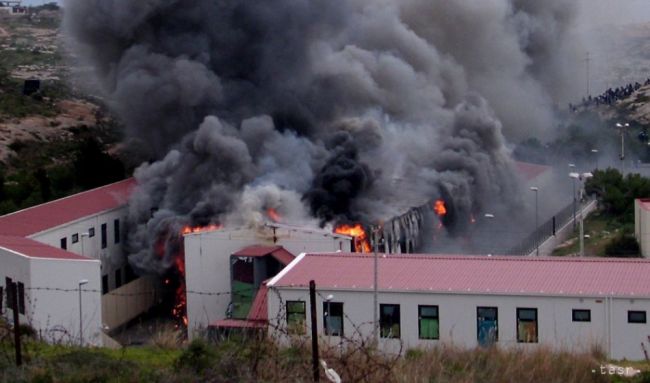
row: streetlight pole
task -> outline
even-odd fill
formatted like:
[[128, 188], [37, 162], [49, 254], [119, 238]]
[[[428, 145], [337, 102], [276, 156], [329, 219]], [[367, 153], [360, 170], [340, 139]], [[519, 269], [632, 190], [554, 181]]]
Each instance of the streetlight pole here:
[[[575, 233], [576, 223], [576, 200], [575, 181], [575, 177], [571, 176], [572, 174], [576, 174], [577, 176], [577, 173], [573, 172], [569, 173], [570, 177], [574, 178], [573, 183], [573, 191], [572, 195], [573, 201], [573, 229]], [[569, 167], [570, 169], [575, 168], [575, 164], [571, 163], [570, 162]]]
[[591, 153], [593, 153], [595, 157], [596, 161], [596, 169], [599, 169], [599, 155], [598, 157], [599, 150], [597, 149], [591, 149]]
[[373, 228], [374, 244], [373, 248], [374, 252], [374, 270], [373, 293], [373, 340], [378, 347], [379, 332], [378, 311], [378, 238], [379, 226], [376, 226]]
[[[492, 220], [496, 217], [494, 215], [490, 213], [486, 213], [485, 215], [484, 213], [484, 217], [490, 220]], [[493, 255], [489, 252], [488, 250], [488, 255]]]
[[[580, 229], [579, 233], [580, 237], [580, 256], [584, 258], [584, 217], [583, 208], [580, 213]], [[580, 179], [583, 181], [593, 176], [592, 173], [583, 173]], [[584, 186], [585, 185], [581, 184], [581, 191]]]
[[625, 128], [629, 127], [629, 123], [619, 123], [617, 122], [615, 126], [619, 128], [621, 139], [621, 149], [620, 158], [622, 165], [623, 170], [625, 168], [625, 164], [624, 159], [625, 159], [624, 144], [624, 136]]
[[80, 347], [83, 347], [83, 324], [82, 303], [82, 289], [81, 291], [82, 286], [90, 282], [86, 279], [81, 279], [83, 280], [79, 280], [78, 284], [79, 300], [79, 320], [80, 342]]
[[535, 234], [536, 252], [536, 256], [539, 256], [539, 237], [538, 228], [539, 230], [538, 223], [538, 187], [533, 186], [529, 189], [535, 193], [535, 230], [536, 236]]

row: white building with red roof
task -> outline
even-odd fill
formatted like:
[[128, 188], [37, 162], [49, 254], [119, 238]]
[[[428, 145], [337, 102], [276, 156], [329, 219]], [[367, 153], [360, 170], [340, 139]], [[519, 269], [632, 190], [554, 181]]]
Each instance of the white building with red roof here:
[[[596, 344], [612, 359], [644, 359], [644, 348], [649, 349], [647, 313], [650, 308], [650, 261], [637, 259], [415, 255], [378, 255], [378, 309], [380, 346], [388, 351], [417, 347], [431, 347], [443, 342], [470, 348], [490, 344], [528, 349], [543, 345], [562, 350], [587, 352]], [[309, 280], [316, 282], [318, 333], [334, 341], [372, 337], [373, 332], [374, 256], [349, 253], [320, 253], [300, 255], [267, 284], [269, 291], [267, 298], [269, 326], [279, 337], [287, 331], [309, 334]]]
[[[123, 224], [126, 214], [126, 202], [135, 184], [133, 178], [33, 207], [0, 217], [0, 285], [6, 299], [1, 311], [8, 317], [12, 317], [8, 286], [17, 286], [20, 321], [32, 326], [43, 338], [54, 341], [77, 342], [82, 338], [85, 344], [100, 345], [104, 343], [103, 331], [107, 325], [112, 326], [122, 323], [133, 313], [115, 315], [120, 309], [115, 307], [107, 292], [115, 291], [134, 278], [128, 270], [122, 250]], [[82, 333], [80, 332], [80, 308]]]
[[224, 228], [184, 235], [187, 299], [188, 333], [190, 338], [209, 327], [214, 328], [243, 328], [258, 325], [266, 316], [260, 315], [259, 308], [264, 299], [257, 300], [258, 291], [263, 288], [263, 281], [274, 276], [294, 259], [294, 255], [309, 251], [329, 252], [338, 250], [351, 251], [352, 237], [337, 234], [324, 230], [293, 226], [276, 223], [267, 223], [256, 226]]

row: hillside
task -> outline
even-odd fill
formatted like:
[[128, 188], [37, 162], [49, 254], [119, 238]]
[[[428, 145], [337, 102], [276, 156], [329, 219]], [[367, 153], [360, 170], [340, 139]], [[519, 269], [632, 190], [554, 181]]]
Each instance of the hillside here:
[[[114, 147], [119, 140], [117, 124], [97, 97], [91, 97], [81, 89], [80, 72], [83, 68], [73, 63], [73, 58], [65, 50], [60, 26], [62, 11], [40, 6], [27, 15], [11, 16], [0, 13], [0, 214], [29, 206], [122, 178], [126, 175], [121, 161], [105, 153], [114, 151]], [[24, 94], [26, 80], [38, 80], [41, 86], [32, 94]], [[89, 170], [89, 164], [94, 164], [94, 168]]]

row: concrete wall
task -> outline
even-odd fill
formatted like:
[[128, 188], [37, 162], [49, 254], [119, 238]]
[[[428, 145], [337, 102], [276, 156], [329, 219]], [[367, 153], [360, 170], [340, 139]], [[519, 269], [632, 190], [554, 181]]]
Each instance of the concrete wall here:
[[[88, 283], [82, 287], [81, 301], [84, 344], [102, 346], [102, 318], [100, 264], [97, 260], [66, 260], [33, 258], [31, 262], [32, 287], [37, 289], [32, 292], [30, 305], [33, 307], [32, 325], [41, 332], [42, 336], [51, 341], [68, 341], [78, 342], [80, 333], [79, 312], [80, 305], [79, 301], [78, 282], [83, 279], [87, 279]], [[66, 337], [62, 333], [63, 328], [68, 332]]]
[[[52, 342], [79, 343], [79, 305], [78, 280], [86, 279], [90, 282], [83, 286], [82, 296], [84, 344], [101, 346], [102, 315], [100, 301], [100, 265], [98, 261], [69, 260], [34, 258], [29, 258], [4, 249], [0, 249], [2, 264], [0, 268], [0, 283], [4, 286], [6, 277], [12, 278], [14, 282], [22, 282], [25, 287], [25, 315], [20, 315], [21, 322], [29, 324], [45, 339]], [[4, 306], [3, 312], [8, 319], [14, 314]]]
[[247, 229], [229, 230], [225, 229], [203, 233], [190, 234], [185, 236], [186, 283], [187, 291], [188, 334], [191, 338], [197, 330], [204, 329], [211, 323], [226, 318], [226, 311], [231, 300], [230, 293], [230, 255], [247, 246], [259, 244], [269, 246], [280, 245], [296, 256], [303, 252], [332, 252], [341, 249], [349, 251], [351, 244], [351, 239], [338, 236], [326, 235], [320, 232], [305, 232], [279, 228], [274, 231], [269, 227], [258, 229]]
[[[122, 282], [125, 280], [124, 269], [126, 262], [122, 247], [125, 230], [125, 224], [127, 212], [126, 207], [121, 207], [68, 223], [30, 236], [31, 239], [59, 248], [63, 237], [67, 239], [67, 250], [74, 253], [95, 259], [100, 260], [102, 265], [102, 275], [108, 275], [109, 290], [116, 288], [115, 279], [115, 271], [120, 270]], [[118, 218], [120, 223], [120, 242], [115, 244], [114, 235], [114, 222]], [[101, 224], [106, 224], [107, 229], [106, 248], [101, 247]], [[92, 227], [96, 234], [92, 237], [80, 235], [88, 232]], [[73, 234], [78, 234], [78, 243], [72, 243]]]
[[[403, 344], [405, 348], [433, 346], [441, 342], [450, 343], [469, 348], [477, 347], [477, 306], [498, 307], [498, 345], [502, 347], [518, 347], [526, 349], [547, 345], [556, 349], [588, 352], [593, 344], [599, 345], [615, 359], [640, 360], [644, 358], [641, 345], [650, 333], [650, 325], [627, 323], [627, 310], [650, 310], [650, 299], [606, 299], [602, 297], [558, 297], [442, 294], [383, 292], [379, 294], [379, 303], [400, 304], [401, 318], [401, 339], [380, 339], [380, 346], [388, 352], [397, 352]], [[343, 302], [345, 338], [368, 337], [372, 334], [373, 313], [372, 308], [373, 300], [372, 291], [353, 291], [317, 290], [318, 333], [323, 334], [323, 298], [330, 294], [334, 295], [333, 302]], [[269, 292], [269, 308], [270, 328], [286, 328], [285, 305], [286, 300], [301, 300], [306, 302], [307, 317], [309, 312], [309, 292], [303, 289], [271, 288]], [[418, 340], [418, 305], [439, 305], [440, 340]], [[516, 308], [538, 308], [538, 343], [516, 343], [517, 328]], [[591, 309], [591, 322], [572, 322], [572, 309]], [[281, 333], [275, 330], [275, 335], [282, 339]]]
[[8, 318], [12, 318], [13, 312], [6, 307], [7, 303], [6, 296], [6, 277], [11, 278], [14, 283], [22, 282], [25, 287], [25, 315], [20, 315], [20, 321], [28, 321], [32, 317], [31, 295], [31, 291], [26, 289], [31, 286], [32, 278], [30, 268], [30, 259], [11, 251], [0, 247], [0, 284], [3, 288], [3, 295], [0, 299], [2, 302], [2, 314]]
[[106, 294], [101, 297], [102, 302], [103, 324], [108, 327], [109, 331], [113, 330], [125, 324], [139, 315], [148, 310], [157, 303], [159, 299], [156, 286], [157, 278], [150, 276], [146, 276], [137, 279]]

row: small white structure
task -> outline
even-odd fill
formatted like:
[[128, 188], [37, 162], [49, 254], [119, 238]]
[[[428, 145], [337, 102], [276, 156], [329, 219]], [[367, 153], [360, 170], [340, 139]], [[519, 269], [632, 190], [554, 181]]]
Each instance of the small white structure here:
[[268, 223], [257, 227], [228, 228], [184, 235], [187, 299], [188, 334], [191, 339], [198, 330], [204, 329], [214, 322], [228, 318], [227, 311], [232, 301], [231, 292], [231, 255], [248, 246], [256, 245], [265, 246], [281, 246], [293, 255], [308, 251], [318, 252], [351, 251], [352, 237], [335, 234], [324, 230], [303, 228], [273, 223]]
[[[400, 348], [429, 347], [445, 342], [470, 348], [494, 343], [502, 347], [517, 347], [528, 349], [543, 345], [562, 350], [588, 352], [593, 345], [599, 345], [610, 358], [640, 360], [644, 358], [642, 344], [649, 349], [647, 313], [650, 308], [650, 260], [587, 258], [454, 256], [419, 255], [378, 255], [378, 310], [380, 347], [389, 352], [397, 352]], [[343, 336], [349, 339], [373, 337], [373, 302], [374, 258], [371, 254], [301, 254], [279, 274], [267, 283], [269, 329], [282, 340], [286, 330], [309, 334], [309, 280], [315, 280], [317, 291], [318, 332], [334, 341]]]
[[650, 257], [650, 199], [644, 199], [635, 199], [634, 203], [635, 223], [635, 237], [639, 244], [641, 255], [646, 258]]
[[[136, 279], [126, 264], [126, 259], [122, 251], [123, 224], [126, 213], [126, 202], [135, 184], [133, 179], [126, 180], [33, 207], [0, 217], [0, 283], [6, 293], [9, 282], [18, 284], [21, 321], [34, 327], [44, 338], [54, 341], [69, 341], [76, 342], [80, 339], [79, 300], [79, 289], [81, 289], [83, 338], [84, 344], [103, 345], [103, 330], [123, 324], [151, 306], [155, 301], [154, 297], [136, 293], [153, 290], [152, 280], [145, 278]], [[12, 314], [6, 303], [2, 308], [2, 313], [9, 318]], [[138, 298], [125, 302], [126, 292]], [[81, 280], [88, 280], [85, 284], [79, 285]]]

